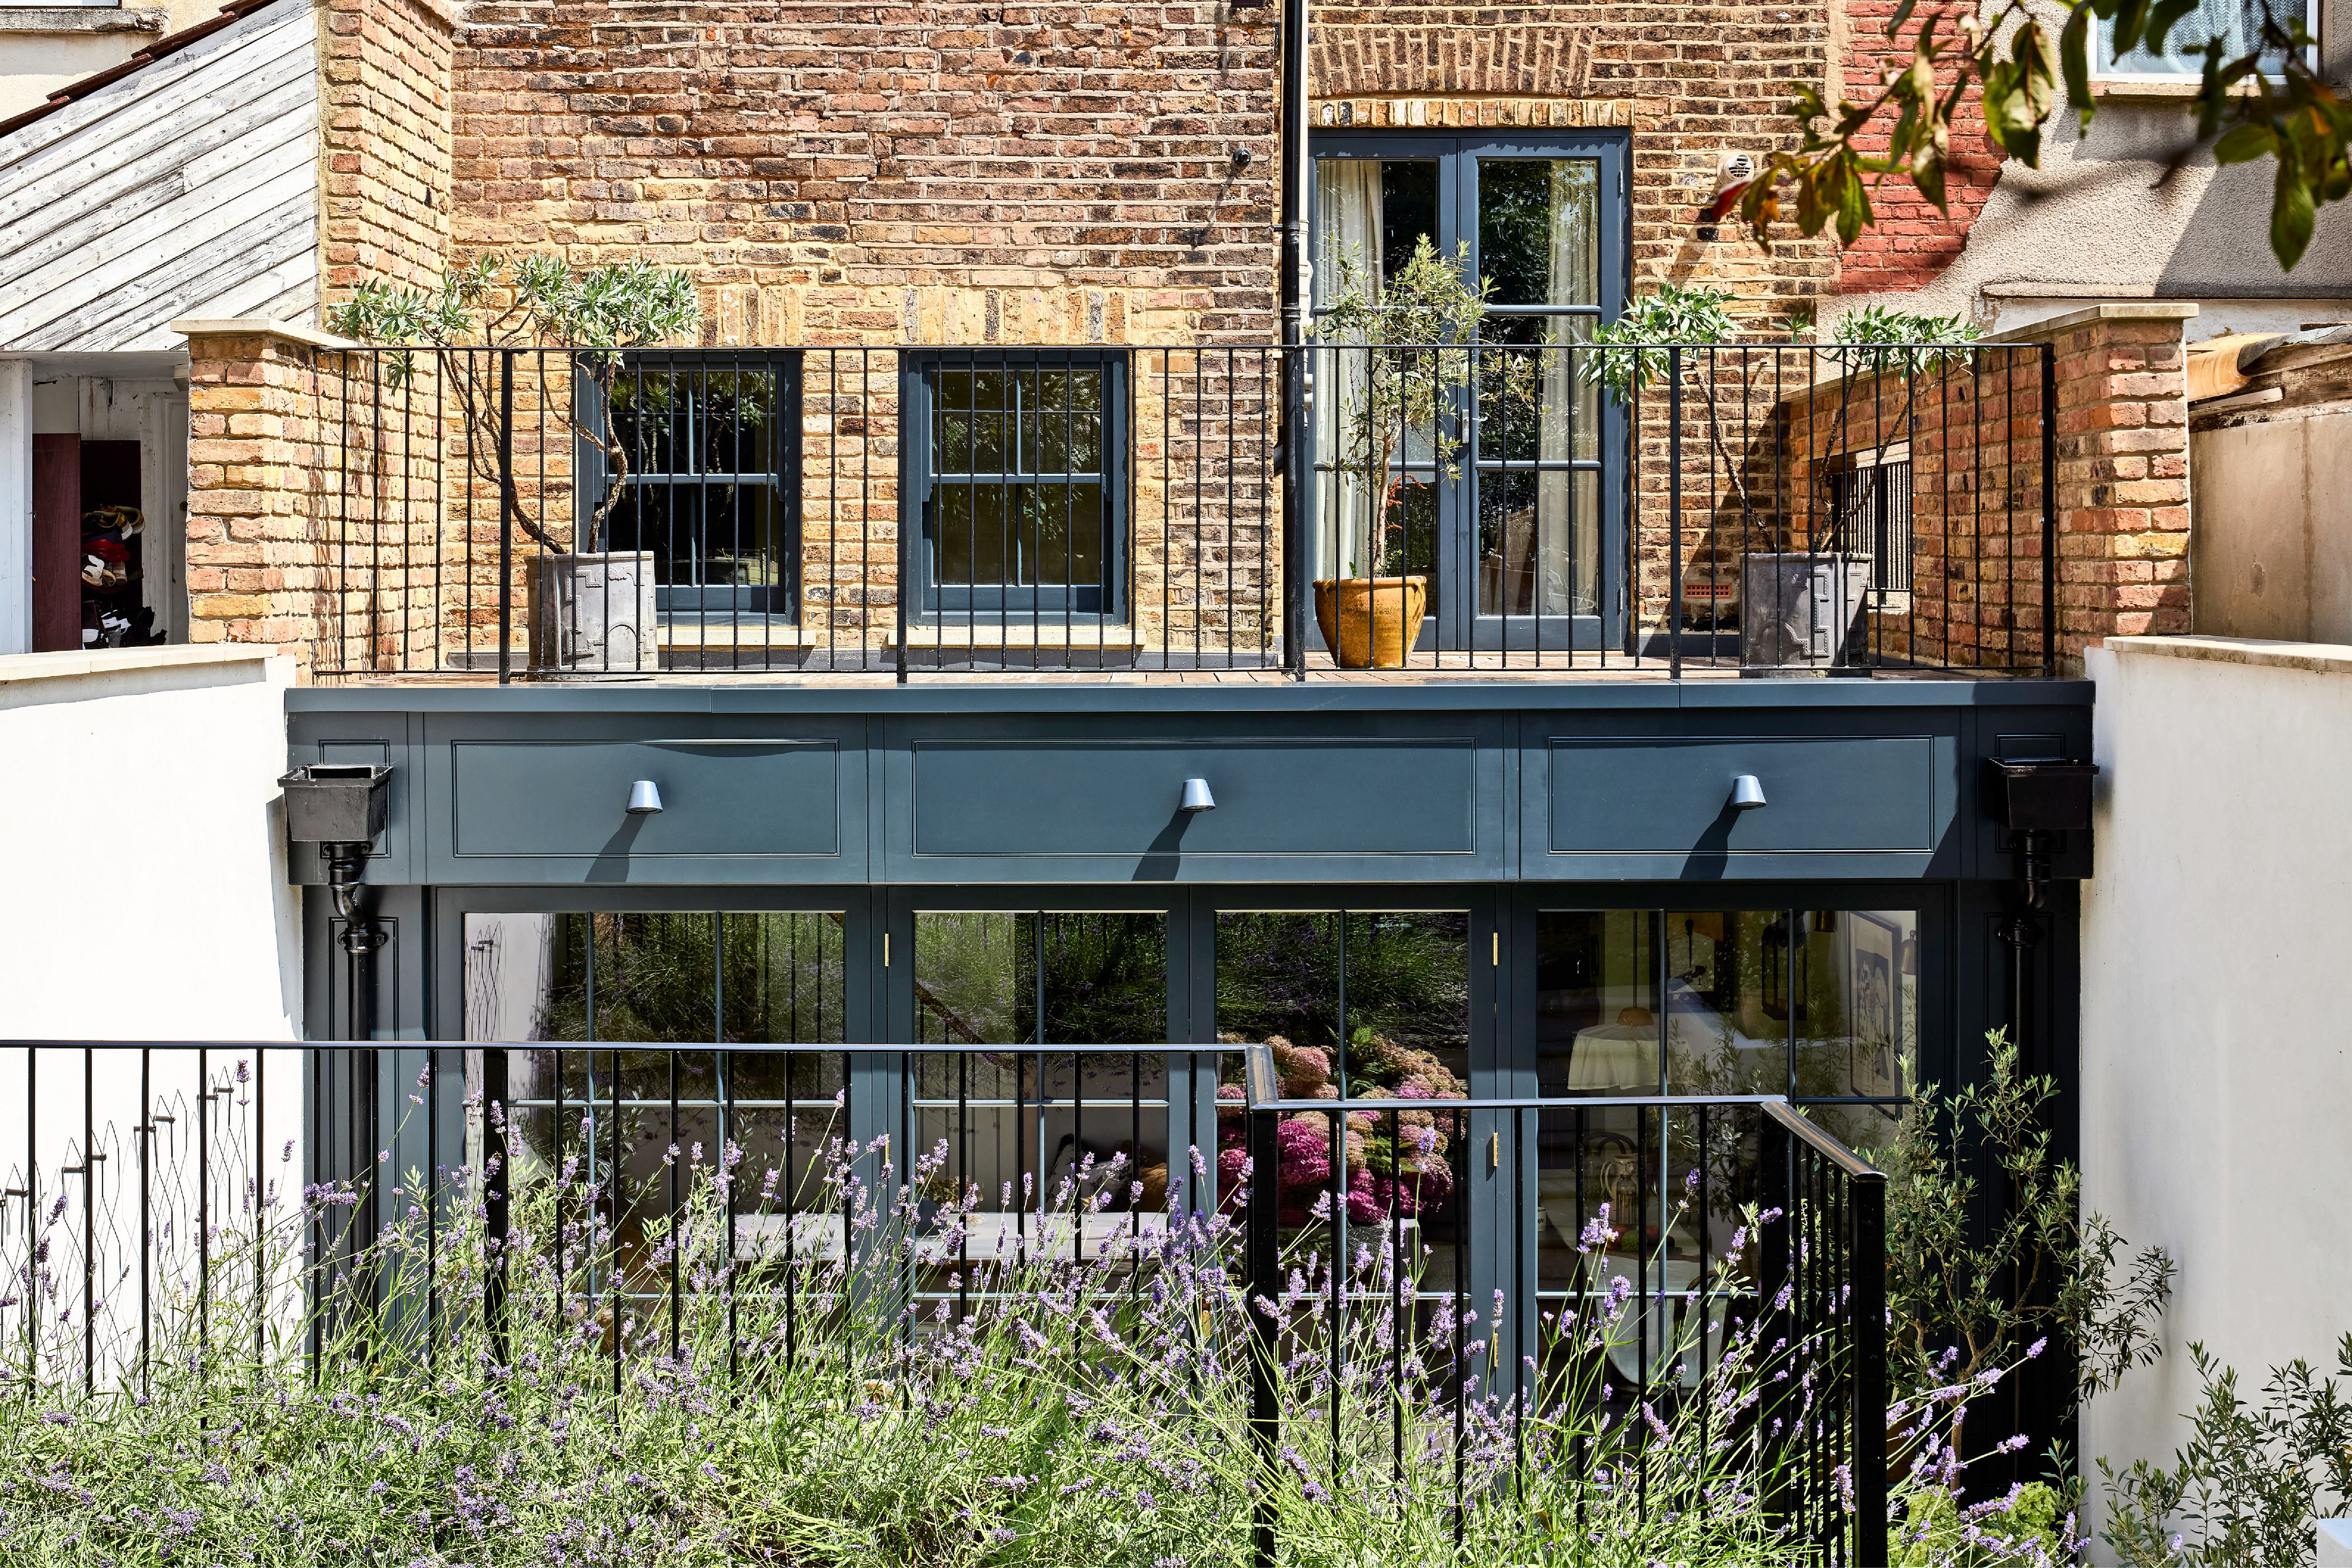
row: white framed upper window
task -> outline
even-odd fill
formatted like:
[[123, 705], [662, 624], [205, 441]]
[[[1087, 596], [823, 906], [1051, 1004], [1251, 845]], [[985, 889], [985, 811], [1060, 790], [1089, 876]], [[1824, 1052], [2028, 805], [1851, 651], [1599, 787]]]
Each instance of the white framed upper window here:
[[[2195, 79], [2202, 76], [2204, 47], [2214, 37], [2222, 39], [2226, 59], [2239, 58], [2257, 47], [2266, 12], [2283, 22], [2298, 17], [2315, 37], [2318, 25], [2317, 0], [2201, 0], [2200, 7], [2171, 27], [2161, 54], [2149, 49], [2144, 37], [2135, 48], [2118, 57], [2114, 48], [2115, 25], [2112, 19], [2099, 21], [2096, 73], [2102, 77], [2137, 79]], [[2262, 63], [2266, 74], [2284, 68], [2284, 55], [2274, 49], [2267, 51]]]

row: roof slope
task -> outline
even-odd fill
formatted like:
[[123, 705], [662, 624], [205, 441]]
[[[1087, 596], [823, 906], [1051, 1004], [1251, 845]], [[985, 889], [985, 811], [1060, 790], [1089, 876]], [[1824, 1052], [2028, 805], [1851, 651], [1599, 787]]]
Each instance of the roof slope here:
[[0, 122], [0, 137], [4, 137], [141, 68], [145, 65], [176, 52], [233, 24], [236, 20], [269, 4], [272, 0], [231, 0], [219, 15], [192, 27], [157, 38], [120, 65], [70, 83], [51, 93], [44, 102]]

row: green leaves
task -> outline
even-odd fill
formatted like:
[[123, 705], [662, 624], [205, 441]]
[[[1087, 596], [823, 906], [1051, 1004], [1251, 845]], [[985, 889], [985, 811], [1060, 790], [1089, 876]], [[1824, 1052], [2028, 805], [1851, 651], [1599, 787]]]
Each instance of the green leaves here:
[[[2237, 1373], [2194, 1342], [2189, 1349], [2202, 1388], [2199, 1407], [2188, 1416], [2189, 1441], [2175, 1451], [2172, 1468], [2157, 1467], [2143, 1458], [2120, 1474], [2101, 1457], [2108, 1520], [2101, 1534], [2126, 1568], [2220, 1568], [2245, 1563], [2308, 1563], [2314, 1520], [2338, 1513], [2352, 1497], [2352, 1409], [2331, 1379], [2299, 1359], [2273, 1368], [2258, 1405], [2240, 1394]], [[2352, 1334], [2337, 1345], [2338, 1377], [2352, 1377]]]
[[2291, 270], [2302, 257], [2312, 238], [2315, 219], [2315, 198], [2311, 184], [2302, 177], [2296, 158], [2282, 149], [2275, 179], [2270, 237], [2272, 250], [2284, 269]]
[[1581, 355], [1580, 372], [1588, 382], [1600, 384], [1622, 404], [1630, 405], [1637, 393], [1668, 375], [1672, 360], [1664, 346], [1729, 342], [1739, 333], [1739, 324], [1727, 308], [1735, 296], [1726, 291], [1668, 283], [1635, 298], [1615, 321], [1595, 332], [1592, 340], [1603, 352]]
[[[2060, 59], [2060, 46], [2034, 21], [2028, 19], [2016, 31], [2008, 60], [1997, 58], [1997, 43], [1989, 43], [1978, 57], [1978, 68], [1984, 85], [1984, 102], [1988, 130], [2006, 153], [2030, 166], [2038, 166], [2042, 128], [2051, 113], [2059, 79], [2066, 71]], [[2079, 66], [2073, 71], [2087, 79], [2087, 66]]]
[[2269, 126], [2255, 122], [2246, 122], [2234, 127], [2216, 141], [2213, 151], [2216, 161], [2224, 164], [2250, 162], [2271, 153], [2276, 148], [2276, 138]]
[[[1454, 416], [1479, 374], [1478, 334], [1493, 287], [1491, 279], [1473, 281], [1466, 243], [1451, 258], [1441, 255], [1424, 234], [1405, 263], [1385, 282], [1368, 274], [1360, 258], [1344, 252], [1332, 259], [1338, 281], [1313, 333], [1339, 351], [1332, 356], [1340, 429], [1335, 468], [1364, 478], [1374, 493], [1374, 522], [1364, 538], [1344, 542], [1351, 573], [1389, 571], [1402, 524], [1389, 521], [1399, 490], [1419, 481], [1400, 466], [1406, 442], [1427, 449], [1449, 478], [1465, 442]], [[1529, 356], [1497, 354], [1492, 363], [1506, 377], [1505, 393], [1532, 410], [1537, 395], [1529, 373], [1538, 367]]]
[[2078, 135], [2088, 131], [2096, 108], [2090, 86], [2090, 29], [2095, 17], [2088, 5], [2074, 9], [2061, 34], [2060, 49], [2063, 78], [2070, 100], [2074, 104], [2078, 117]]
[[577, 272], [560, 256], [529, 255], [513, 261], [488, 252], [449, 270], [435, 293], [364, 282], [328, 313], [331, 330], [363, 342], [406, 346], [548, 346], [619, 348], [644, 346], [694, 335], [701, 325], [698, 300], [691, 274], [635, 260]]
[[[1890, 39], [1916, 22], [1911, 63], [1890, 76], [1873, 99], [1828, 106], [1820, 90], [1800, 86], [1787, 107], [1799, 145], [1768, 154], [1757, 177], [1739, 194], [1738, 211], [1758, 243], [1767, 245], [1782, 214], [1782, 186], [1794, 187], [1797, 227], [1810, 237], [1834, 225], [1840, 243], [1849, 245], [1874, 222], [1871, 187], [1888, 175], [1907, 176], [1923, 198], [1945, 211], [1952, 124], [1972, 84], [1979, 89], [1987, 132], [2007, 156], [2035, 167], [2061, 87], [2074, 107], [2077, 135], [2087, 132], [2096, 110], [2092, 74], [2105, 23], [2105, 47], [2119, 58], [2143, 47], [2160, 53], [2173, 31], [2200, 15], [2200, 0], [2069, 0], [2055, 30], [2022, 0], [1994, 0], [1985, 8], [1958, 0], [1901, 0], [1885, 26]], [[2291, 270], [2309, 248], [2319, 207], [2352, 195], [2352, 107], [2315, 74], [2316, 47], [2299, 16], [2282, 19], [2264, 5], [2258, 36], [2234, 58], [2223, 38], [2204, 39], [2197, 92], [2184, 106], [2219, 163], [2232, 164], [2273, 155], [2280, 161], [2270, 227], [2272, 248], [2283, 269]], [[1948, 21], [1962, 47], [1939, 45], [1937, 29]], [[1875, 136], [1884, 138], [1884, 152], [1863, 153]]]
[[[1926, 1388], [1966, 1383], [1985, 1370], [2015, 1364], [2032, 1339], [2055, 1332], [2076, 1350], [2091, 1349], [2084, 1374], [2143, 1357], [2170, 1291], [2171, 1262], [2158, 1248], [2143, 1253], [2127, 1285], [2115, 1275], [2119, 1241], [2100, 1216], [2080, 1217], [2079, 1171], [2055, 1155], [2046, 1122], [2054, 1080], [2021, 1072], [2017, 1050], [1998, 1029], [1986, 1037], [1988, 1078], [1955, 1092], [1924, 1083], [1885, 1149], [1862, 1151], [1890, 1175], [1887, 1208], [1890, 1375], [1898, 1398]], [[1982, 1225], [1974, 1152], [1988, 1157], [2000, 1182], [2000, 1213]], [[2036, 1293], [2045, 1280], [2051, 1289], [2046, 1304]], [[1898, 331], [1891, 315], [1877, 325]]]

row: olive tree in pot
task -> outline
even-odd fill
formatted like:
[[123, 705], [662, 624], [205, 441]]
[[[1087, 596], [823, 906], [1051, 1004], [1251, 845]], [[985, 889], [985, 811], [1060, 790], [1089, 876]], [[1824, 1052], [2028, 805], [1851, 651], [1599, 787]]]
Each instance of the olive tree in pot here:
[[[1342, 253], [1333, 263], [1338, 279], [1315, 330], [1334, 418], [1324, 427], [1337, 442], [1328, 465], [1337, 481], [1335, 575], [1313, 581], [1318, 625], [1336, 663], [1345, 668], [1400, 668], [1415, 641], [1429, 602], [1429, 575], [1412, 566], [1433, 556], [1430, 542], [1415, 540], [1404, 516], [1408, 490], [1454, 478], [1467, 403], [1481, 374], [1477, 333], [1493, 286], [1488, 279], [1471, 282], [1466, 245], [1453, 259], [1442, 257], [1424, 235], [1403, 265], [1384, 280], [1369, 273], [1359, 258]], [[1517, 358], [1497, 355], [1496, 366], [1517, 369]], [[1515, 379], [1532, 381], [1531, 370], [1522, 369]]]
[[[463, 425], [467, 476], [497, 494], [502, 526], [509, 523], [538, 547], [525, 575], [530, 671], [535, 676], [650, 674], [657, 668], [654, 556], [646, 551], [611, 551], [608, 527], [629, 475], [629, 444], [614, 424], [612, 395], [629, 350], [695, 336], [702, 318], [691, 275], [635, 261], [578, 271], [559, 257], [483, 255], [446, 275], [437, 289], [418, 290], [367, 282], [329, 314], [331, 329], [358, 341], [397, 347], [385, 362], [383, 384], [396, 387], [414, 383], [420, 353], [436, 362], [436, 395], [453, 402]], [[534, 495], [542, 514], [535, 519], [520, 495], [508, 426], [513, 420], [517, 354], [498, 350], [563, 350], [574, 373], [568, 386], [541, 378], [534, 394], [560, 409], [567, 427], [601, 457], [604, 486], [570, 531], [551, 529], [545, 515], [546, 491]]]

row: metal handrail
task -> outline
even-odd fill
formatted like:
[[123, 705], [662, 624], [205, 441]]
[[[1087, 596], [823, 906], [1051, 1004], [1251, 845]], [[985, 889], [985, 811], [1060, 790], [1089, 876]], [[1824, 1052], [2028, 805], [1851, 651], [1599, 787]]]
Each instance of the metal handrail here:
[[[1755, 1105], [1856, 1181], [1884, 1183], [1886, 1175], [1801, 1113], [1787, 1094], [1754, 1095], [1654, 1095], [1492, 1097], [1434, 1097], [1412, 1100], [1410, 1109], [1455, 1111], [1552, 1110], [1719, 1108]], [[1286, 1114], [1397, 1110], [1402, 1103], [1394, 1099], [1283, 1099], [1276, 1089], [1278, 1076], [1270, 1047], [1261, 1042], [1243, 1045], [1244, 1103], [1251, 1111]]]

